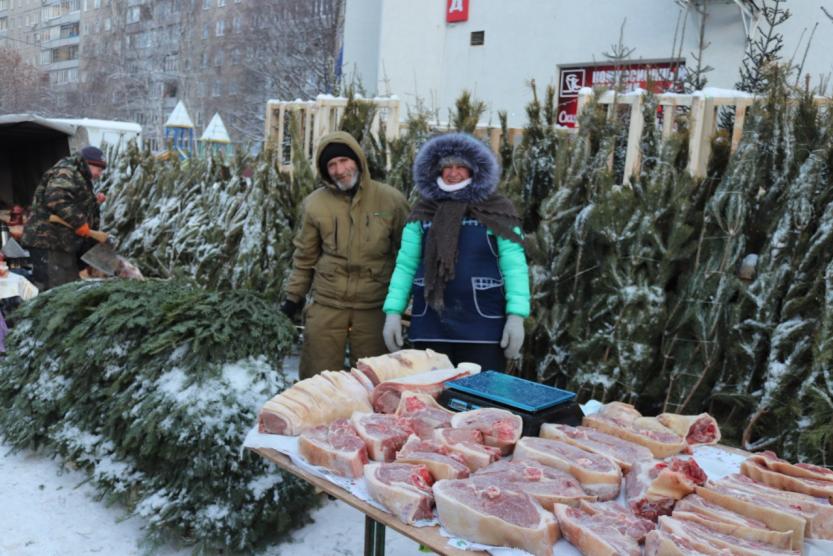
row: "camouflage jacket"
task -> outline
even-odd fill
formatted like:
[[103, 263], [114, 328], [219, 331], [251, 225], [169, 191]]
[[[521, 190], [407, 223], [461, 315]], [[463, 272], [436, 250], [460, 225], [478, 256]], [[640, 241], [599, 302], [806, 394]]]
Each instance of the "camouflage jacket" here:
[[[79, 255], [94, 245], [94, 241], [76, 234], [75, 230], [87, 223], [91, 229], [98, 229], [100, 222], [99, 209], [92, 186], [91, 175], [86, 162], [78, 155], [63, 158], [45, 173], [35, 192], [31, 215], [24, 228], [23, 236], [21, 241], [24, 247], [54, 250]], [[48, 222], [50, 214], [55, 214], [71, 225], [72, 229], [61, 224]]]

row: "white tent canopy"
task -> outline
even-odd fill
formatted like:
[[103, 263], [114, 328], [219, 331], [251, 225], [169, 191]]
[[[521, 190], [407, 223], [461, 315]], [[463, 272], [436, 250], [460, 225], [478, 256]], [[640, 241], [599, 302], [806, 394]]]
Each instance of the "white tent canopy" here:
[[229, 144], [231, 141], [225, 126], [219, 114], [215, 113], [203, 133], [199, 140], [204, 142], [223, 143]]
[[194, 125], [187, 111], [183, 102], [179, 101], [164, 125], [164, 127], [179, 128], [194, 128]]

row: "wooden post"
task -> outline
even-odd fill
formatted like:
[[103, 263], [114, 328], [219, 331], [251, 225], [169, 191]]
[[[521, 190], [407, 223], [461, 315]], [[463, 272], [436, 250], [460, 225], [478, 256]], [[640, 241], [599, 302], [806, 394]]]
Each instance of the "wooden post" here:
[[745, 123], [745, 118], [747, 110], [751, 104], [751, 100], [742, 99], [738, 99], [736, 106], [734, 123], [731, 142], [730, 152], [734, 154], [739, 144]]
[[593, 95], [592, 89], [586, 88], [579, 90], [577, 101], [577, 106], [575, 128], [577, 129], [579, 126], [579, 117], [582, 112], [587, 105], [592, 99]]
[[492, 128], [489, 132], [489, 141], [491, 150], [496, 154], [498, 154], [500, 150], [500, 145], [502, 134], [502, 128]]
[[662, 104], [663, 112], [662, 140], [667, 140], [671, 137], [673, 130], [674, 120], [676, 116], [676, 102], [672, 100], [669, 104]]
[[693, 99], [691, 115], [691, 135], [689, 141], [689, 159], [688, 170], [691, 176], [697, 178], [705, 177], [707, 170], [707, 165], [711, 149], [711, 136], [715, 122], [714, 111], [714, 100], [700, 95]]
[[625, 162], [624, 167], [623, 184], [630, 185], [631, 181], [631, 177], [640, 171], [641, 161], [641, 137], [644, 127], [644, 117], [642, 111], [644, 97], [641, 93], [634, 98], [631, 106], [631, 110]]
[[275, 129], [274, 114], [276, 106], [272, 101], [267, 101], [265, 117], [264, 136], [264, 150], [269, 150], [274, 148], [274, 136], [273, 134]]
[[286, 109], [285, 103], [281, 103], [278, 109], [279, 114], [278, 119], [278, 127], [275, 147], [278, 158], [279, 165], [283, 165], [283, 140], [285, 125]]

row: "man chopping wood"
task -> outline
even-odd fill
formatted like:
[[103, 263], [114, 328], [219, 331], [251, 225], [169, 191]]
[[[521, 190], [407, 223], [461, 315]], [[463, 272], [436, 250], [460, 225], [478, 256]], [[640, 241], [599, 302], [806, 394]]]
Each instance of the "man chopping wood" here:
[[41, 291], [59, 286], [78, 279], [81, 268], [80, 256], [97, 242], [106, 242], [109, 236], [98, 228], [100, 224], [99, 201], [93, 189], [93, 181], [99, 179], [106, 165], [102, 151], [95, 146], [86, 146], [76, 154], [63, 158], [47, 171], [35, 191], [31, 217], [25, 225], [21, 243], [29, 250], [33, 267], [32, 280]]
[[336, 132], [323, 137], [316, 153], [316, 165], [323, 184], [303, 200], [302, 219], [294, 241], [295, 248], [292, 270], [281, 310], [292, 319], [303, 306], [307, 293], [311, 291], [312, 303], [304, 309], [304, 340], [300, 363], [300, 378], [308, 378], [323, 370], [339, 370], [344, 368], [345, 350], [349, 343], [351, 365], [361, 358], [387, 353], [381, 333], [386, 315], [381, 311], [409, 207], [403, 194], [394, 188], [371, 179], [365, 154], [355, 139], [347, 132]]

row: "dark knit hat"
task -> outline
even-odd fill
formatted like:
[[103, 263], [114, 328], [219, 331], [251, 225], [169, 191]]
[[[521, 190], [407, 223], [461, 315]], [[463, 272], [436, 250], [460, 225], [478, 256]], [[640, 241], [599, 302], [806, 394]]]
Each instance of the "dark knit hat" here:
[[358, 155], [347, 145], [343, 143], [333, 142], [327, 145], [321, 152], [318, 163], [319, 171], [322, 178], [329, 180], [329, 173], [327, 169], [328, 162], [333, 158], [342, 157], [346, 157], [352, 159], [361, 171], [361, 166]]
[[97, 166], [104, 169], [106, 165], [103, 152], [97, 147], [89, 145], [81, 149], [80, 153], [82, 157], [87, 163], [88, 165]]

